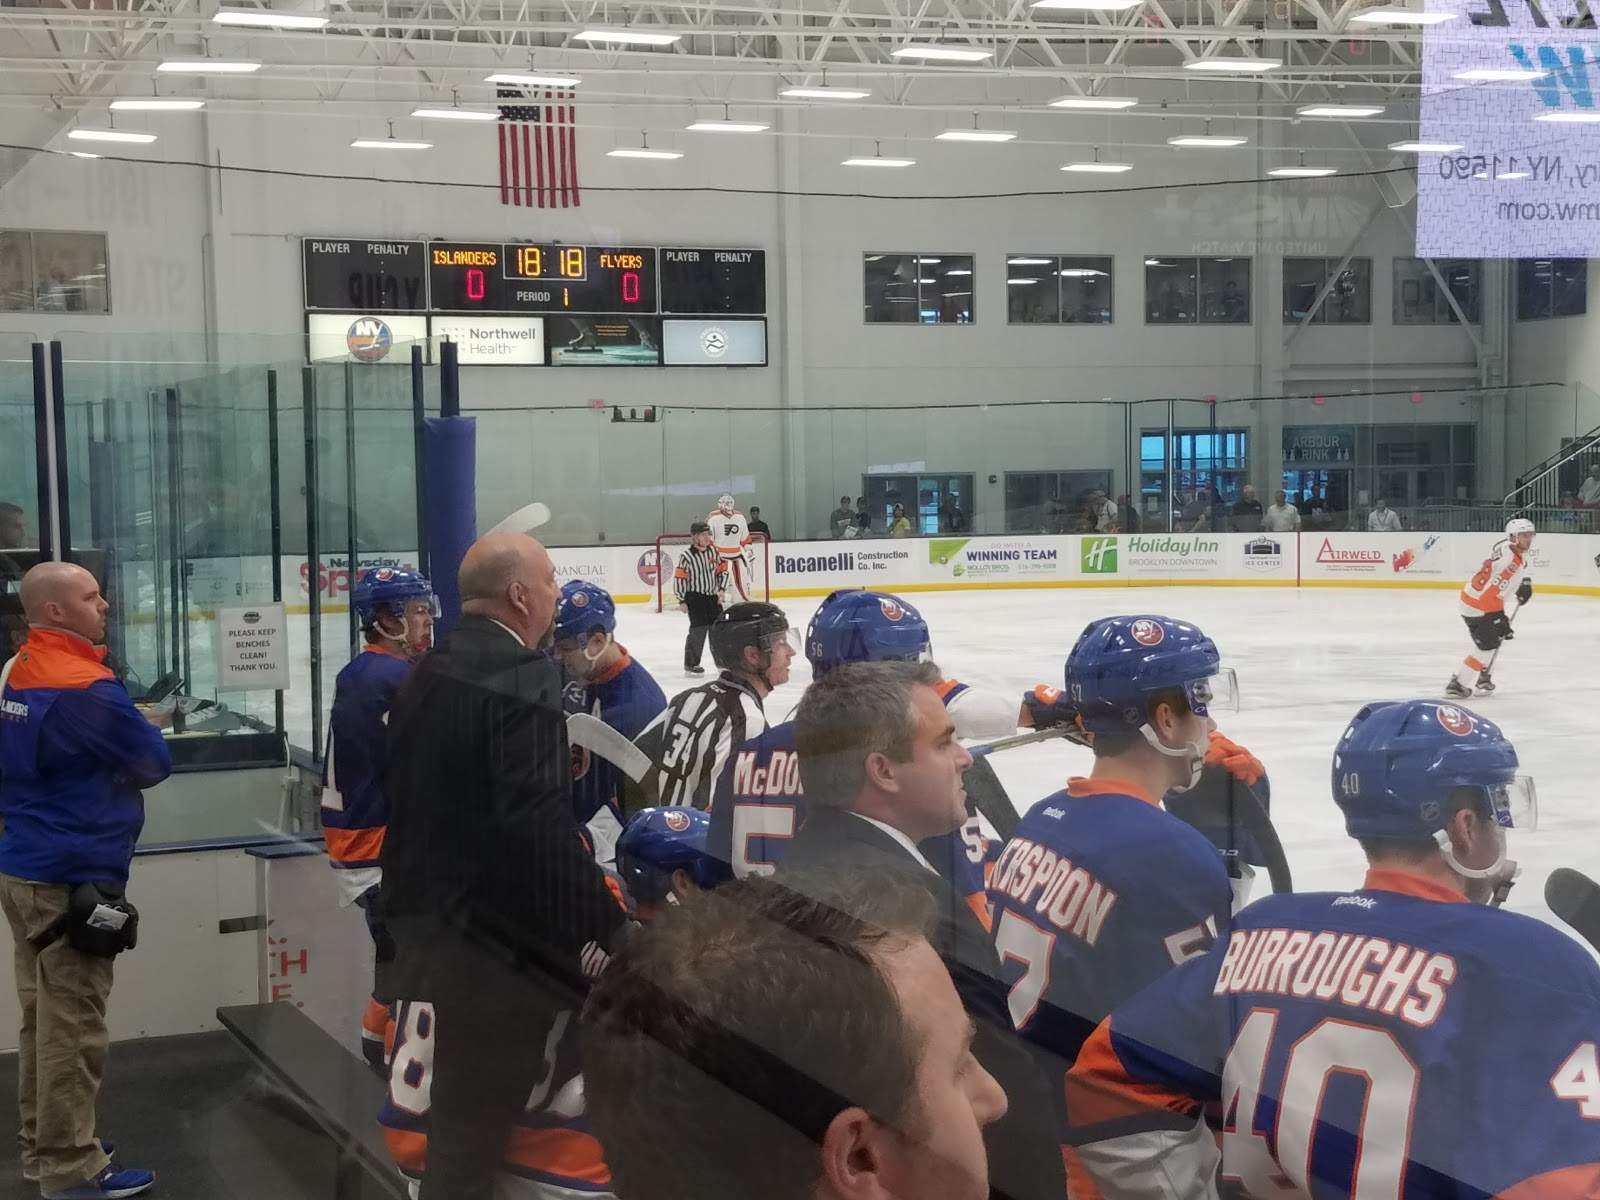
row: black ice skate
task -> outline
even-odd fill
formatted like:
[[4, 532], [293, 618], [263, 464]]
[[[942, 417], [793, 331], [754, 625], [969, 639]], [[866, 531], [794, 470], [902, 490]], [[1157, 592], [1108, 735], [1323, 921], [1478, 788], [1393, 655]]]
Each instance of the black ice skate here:
[[1484, 670], [1480, 674], [1476, 683], [1477, 694], [1482, 695], [1487, 695], [1493, 693], [1495, 689], [1495, 685], [1488, 670]]
[[1446, 696], [1453, 698], [1470, 698], [1473, 693], [1461, 684], [1458, 679], [1452, 676], [1445, 688]]

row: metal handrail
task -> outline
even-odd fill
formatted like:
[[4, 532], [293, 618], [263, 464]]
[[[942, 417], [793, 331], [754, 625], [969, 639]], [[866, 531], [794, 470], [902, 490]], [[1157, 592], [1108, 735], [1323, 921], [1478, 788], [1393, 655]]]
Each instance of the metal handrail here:
[[1562, 504], [1560, 471], [1579, 458], [1600, 461], [1600, 426], [1573, 441], [1556, 457], [1530, 478], [1526, 478], [1503, 499], [1502, 508], [1515, 509], [1531, 506], [1559, 508]]

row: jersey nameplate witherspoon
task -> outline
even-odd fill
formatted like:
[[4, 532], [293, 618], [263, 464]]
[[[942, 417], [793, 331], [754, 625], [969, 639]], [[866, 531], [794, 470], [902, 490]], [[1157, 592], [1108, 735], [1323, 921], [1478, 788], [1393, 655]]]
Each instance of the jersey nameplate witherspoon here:
[[218, 609], [217, 624], [219, 641], [217, 690], [222, 691], [283, 690], [290, 688], [288, 640], [284, 605], [280, 603], [240, 608]]

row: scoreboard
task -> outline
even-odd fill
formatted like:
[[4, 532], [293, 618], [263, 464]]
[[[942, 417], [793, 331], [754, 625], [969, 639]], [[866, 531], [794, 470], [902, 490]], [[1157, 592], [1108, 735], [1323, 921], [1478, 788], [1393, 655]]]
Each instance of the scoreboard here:
[[451, 241], [393, 242], [348, 238], [303, 239], [305, 309], [324, 310], [503, 315], [568, 313], [602, 315], [760, 316], [766, 313], [765, 251], [733, 248], [674, 248]]

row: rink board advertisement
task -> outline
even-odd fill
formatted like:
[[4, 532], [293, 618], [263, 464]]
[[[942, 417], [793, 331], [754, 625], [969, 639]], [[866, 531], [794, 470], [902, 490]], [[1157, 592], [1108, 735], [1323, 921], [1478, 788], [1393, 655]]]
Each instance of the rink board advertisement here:
[[[820, 595], [841, 587], [918, 591], [1000, 588], [1201, 586], [1319, 586], [1455, 588], [1477, 571], [1501, 537], [1497, 533], [1414, 533], [1189, 534], [1025, 535], [775, 542], [769, 546], [769, 583], [773, 597]], [[654, 599], [658, 564], [654, 545], [550, 547], [559, 584], [578, 578], [609, 590], [623, 604]], [[218, 609], [271, 603], [269, 557], [190, 560], [189, 609], [210, 619]], [[1528, 559], [1535, 584], [1600, 597], [1600, 535], [1539, 534]], [[347, 612], [351, 577], [345, 554], [326, 554], [314, 571], [324, 613]], [[314, 572], [303, 557], [281, 559], [287, 612], [305, 614]], [[361, 554], [360, 571], [386, 565], [415, 569], [415, 550]]]

